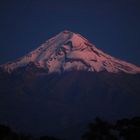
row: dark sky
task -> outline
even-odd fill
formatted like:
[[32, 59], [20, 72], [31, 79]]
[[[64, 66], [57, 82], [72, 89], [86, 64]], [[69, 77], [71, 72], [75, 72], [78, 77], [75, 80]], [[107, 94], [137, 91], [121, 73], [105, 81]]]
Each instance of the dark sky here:
[[49, 38], [66, 29], [74, 32], [78, 32], [93, 43], [99, 48], [108, 53], [114, 56], [131, 62], [140, 66], [140, 0], [0, 0], [0, 64], [1, 64], [7, 61], [12, 60], [25, 54], [37, 47], [42, 43]]

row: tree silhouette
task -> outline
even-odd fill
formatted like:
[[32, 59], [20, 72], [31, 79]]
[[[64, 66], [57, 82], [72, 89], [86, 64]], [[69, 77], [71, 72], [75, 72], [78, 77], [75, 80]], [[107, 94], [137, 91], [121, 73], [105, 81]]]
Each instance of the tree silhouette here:
[[129, 119], [125, 119], [117, 121], [116, 126], [116, 130], [117, 128], [120, 132], [120, 137], [122, 137], [126, 140], [140, 140], [140, 117], [134, 117], [136, 118]]
[[96, 118], [94, 123], [90, 123], [88, 127], [89, 128], [89, 132], [87, 132], [84, 136], [83, 134], [82, 139], [87, 140], [117, 140], [117, 139], [114, 134], [113, 136], [110, 131], [110, 130], [113, 126], [109, 123], [105, 121], [103, 121], [99, 118]]
[[60, 140], [54, 137], [48, 136], [43, 136], [39, 138], [35, 138], [29, 135], [26, 135], [21, 133], [17, 133], [13, 131], [10, 127], [4, 125], [0, 125], [0, 140]]
[[10, 133], [12, 133], [10, 128], [9, 127], [4, 125], [0, 125], [0, 139], [2, 140], [6, 137], [10, 135], [12, 134]]
[[109, 123], [105, 121], [103, 121], [99, 118], [96, 118], [94, 122], [89, 124], [89, 132], [88, 132], [84, 135], [82, 137], [83, 140], [118, 140], [122, 138], [124, 140], [140, 140], [140, 117], [134, 117], [136, 118], [129, 119], [125, 119], [119, 120], [114, 124]]

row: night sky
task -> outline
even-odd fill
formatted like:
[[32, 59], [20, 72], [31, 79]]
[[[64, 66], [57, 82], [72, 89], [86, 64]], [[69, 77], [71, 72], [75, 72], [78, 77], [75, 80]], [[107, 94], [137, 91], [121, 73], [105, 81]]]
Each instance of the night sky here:
[[111, 55], [122, 59], [131, 62], [140, 66], [140, 0], [0, 0], [0, 64], [4, 63], [10, 60], [13, 60], [29, 52], [37, 47], [45, 41], [51, 37], [64, 30], [68, 30], [79, 33], [96, 45], [96, 47], [101, 49], [107, 53], [111, 54]]

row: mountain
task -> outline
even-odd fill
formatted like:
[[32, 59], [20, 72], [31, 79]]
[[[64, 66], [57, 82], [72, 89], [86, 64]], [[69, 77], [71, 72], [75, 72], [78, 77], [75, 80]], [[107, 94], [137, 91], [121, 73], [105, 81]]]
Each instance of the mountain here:
[[0, 123], [8, 124], [18, 131], [23, 132], [31, 133], [35, 135], [50, 135], [61, 138], [65, 138], [69, 140], [80, 140], [80, 136], [86, 131], [86, 125], [93, 120], [97, 116], [105, 119], [111, 121], [117, 120], [126, 117], [140, 116], [140, 68], [134, 65], [115, 58], [105, 53], [98, 49], [82, 36], [78, 34], [67, 31], [63, 31], [43, 44], [38, 48], [24, 56], [14, 61], [9, 62], [0, 66]]
[[16, 60], [3, 65], [4, 69], [10, 72], [20, 67], [26, 66], [31, 62], [35, 64], [38, 68], [43, 68], [47, 69], [49, 73], [59, 72], [60, 73], [64, 71], [80, 70], [96, 72], [105, 71], [115, 73], [121, 72], [130, 73], [140, 73], [140, 68], [136, 66], [131, 64], [115, 58], [105, 53], [98, 49], [93, 45], [86, 39], [79, 34], [74, 33], [69, 31], [63, 31], [54, 37], [50, 39], [33, 51], [22, 57]]

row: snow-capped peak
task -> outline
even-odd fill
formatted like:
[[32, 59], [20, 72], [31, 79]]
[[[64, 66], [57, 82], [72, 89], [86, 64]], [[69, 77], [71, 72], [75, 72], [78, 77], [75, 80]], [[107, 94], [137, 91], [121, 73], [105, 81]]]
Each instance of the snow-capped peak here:
[[75, 70], [82, 71], [95, 71], [97, 72], [102, 71], [106, 71], [114, 73], [123, 72], [132, 74], [139, 73], [140, 73], [140, 67], [138, 67], [134, 65], [121, 60], [115, 58], [109, 55], [98, 49], [86, 39], [79, 34], [69, 31], [65, 30], [54, 37], [48, 40], [38, 48], [24, 56], [14, 61], [9, 62], [1, 66], [3, 68], [9, 72], [10, 72], [17, 68], [26, 66], [32, 62], [33, 63], [38, 67], [48, 69], [49, 74], [50, 73], [56, 72], [71, 71]]

